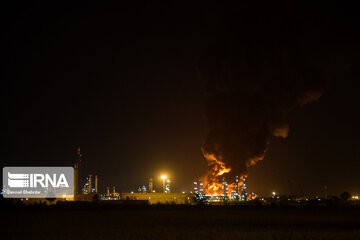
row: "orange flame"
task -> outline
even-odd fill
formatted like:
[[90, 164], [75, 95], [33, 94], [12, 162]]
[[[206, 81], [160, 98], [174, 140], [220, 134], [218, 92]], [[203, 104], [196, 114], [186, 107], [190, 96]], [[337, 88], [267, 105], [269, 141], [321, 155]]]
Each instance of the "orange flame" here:
[[247, 198], [248, 202], [249, 200], [253, 200], [257, 198], [258, 197], [257, 194], [249, 194]]
[[[222, 157], [220, 156], [216, 157], [215, 154], [206, 153], [202, 148], [202, 150], [204, 158], [208, 161], [209, 169], [209, 171], [203, 180], [204, 182], [204, 191], [206, 195], [222, 195], [224, 194], [223, 183], [222, 179], [219, 177], [223, 175], [223, 174], [228, 173], [231, 171], [231, 167], [226, 167], [225, 163], [222, 161]], [[235, 189], [235, 185], [236, 184], [232, 183], [227, 185], [227, 195], [230, 196], [232, 191]]]
[[222, 174], [227, 173], [231, 171], [231, 168], [226, 168], [225, 163], [221, 161], [222, 159], [220, 155], [219, 159], [213, 154], [205, 153], [203, 150], [203, 154], [204, 156], [207, 160], [210, 166], [213, 166], [214, 174], [216, 177], [219, 176], [224, 175]]

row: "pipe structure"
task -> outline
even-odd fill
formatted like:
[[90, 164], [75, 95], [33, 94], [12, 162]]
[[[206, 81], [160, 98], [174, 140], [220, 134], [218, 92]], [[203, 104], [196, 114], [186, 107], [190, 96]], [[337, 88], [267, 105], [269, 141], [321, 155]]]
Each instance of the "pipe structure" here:
[[97, 195], [98, 191], [98, 175], [95, 175], [95, 192]]
[[80, 149], [80, 147], [77, 147], [76, 152], [76, 160], [74, 164], [74, 200], [77, 194], [78, 196], [79, 192], [78, 188], [79, 186], [79, 168], [82, 161], [82, 155]]
[[78, 196], [78, 173], [79, 165], [78, 163], [74, 163], [74, 198], [75, 198], [77, 194]]
[[162, 181], [163, 193], [167, 192], [166, 191], [165, 187], [166, 183], [167, 176], [166, 175], [162, 175], [161, 177]]
[[149, 192], [152, 193], [153, 191], [153, 178], [150, 178], [149, 181]]
[[92, 174], [89, 174], [88, 187], [88, 193], [91, 193], [92, 191]]

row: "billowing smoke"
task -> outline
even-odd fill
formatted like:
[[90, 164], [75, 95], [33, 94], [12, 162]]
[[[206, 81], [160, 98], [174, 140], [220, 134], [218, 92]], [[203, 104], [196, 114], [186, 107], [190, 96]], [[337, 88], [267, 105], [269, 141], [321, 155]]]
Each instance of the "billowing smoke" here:
[[[293, 35], [285, 33], [269, 32], [265, 30], [259, 32], [247, 30], [241, 32], [242, 24], [231, 31], [227, 29], [218, 32], [218, 39], [213, 51], [213, 55], [202, 62], [201, 73], [207, 83], [207, 101], [206, 106], [207, 128], [207, 135], [202, 148], [203, 154], [208, 161], [210, 170], [207, 178], [213, 178], [214, 172], [217, 165], [211, 158], [219, 159], [224, 163], [226, 168], [231, 168], [230, 175], [246, 176], [248, 167], [263, 159], [268, 148], [271, 136], [286, 138], [291, 128], [288, 119], [289, 112], [301, 106], [318, 100], [322, 95], [324, 82], [327, 77], [324, 70], [323, 64], [326, 60], [321, 55], [323, 50], [311, 40], [309, 45], [306, 40], [308, 36], [302, 36], [302, 40]], [[218, 177], [217, 182], [222, 181]]]
[[[318, 100], [322, 93], [321, 89], [317, 86], [295, 75], [297, 73], [294, 69], [294, 75], [289, 76], [289, 72], [286, 76], [278, 74], [274, 68], [275, 73], [270, 71], [265, 76], [256, 78], [253, 74], [258, 75], [255, 71], [252, 73], [241, 72], [236, 74], [231, 71], [232, 79], [227, 79], [226, 85], [220, 86], [218, 82], [210, 82], [208, 99], [206, 109], [208, 132], [203, 147], [203, 151], [208, 154], [212, 154], [221, 159], [227, 167], [231, 167], [234, 174], [240, 175], [246, 175], [248, 167], [263, 159], [269, 144], [270, 136], [285, 138], [287, 137], [290, 129], [290, 125], [288, 121], [288, 113], [296, 107], [314, 101]], [[247, 74], [251, 74], [255, 78], [249, 81]]]

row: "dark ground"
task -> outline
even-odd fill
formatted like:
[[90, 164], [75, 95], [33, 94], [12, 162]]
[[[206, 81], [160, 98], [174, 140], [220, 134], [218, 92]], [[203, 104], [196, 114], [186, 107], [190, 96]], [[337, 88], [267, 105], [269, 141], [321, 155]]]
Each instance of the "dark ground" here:
[[2, 211], [2, 216], [5, 221], [1, 224], [1, 239], [360, 239], [360, 209], [356, 208], [291, 208], [267, 207], [261, 208], [227, 207], [211, 207], [145, 206], [121, 207], [102, 209], [90, 207], [86, 209], [62, 208], [57, 207], [51, 208], [41, 208], [37, 209], [29, 208]]

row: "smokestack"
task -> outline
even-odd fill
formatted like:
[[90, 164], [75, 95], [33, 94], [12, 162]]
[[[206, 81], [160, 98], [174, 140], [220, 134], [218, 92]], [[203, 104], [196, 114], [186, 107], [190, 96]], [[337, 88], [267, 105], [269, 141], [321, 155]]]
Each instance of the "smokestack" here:
[[149, 180], [149, 192], [152, 193], [153, 191], [153, 180], [152, 176]]
[[77, 161], [80, 165], [81, 162], [81, 158], [82, 156], [81, 152], [80, 147], [77, 147], [76, 153], [77, 157]]
[[116, 193], [115, 186], [112, 188], [113, 192], [113, 197], [115, 200]]
[[95, 175], [95, 192], [97, 195], [98, 191], [98, 175]]
[[76, 197], [77, 194], [78, 196], [78, 192], [79, 180], [78, 182], [79, 176], [79, 170], [80, 164], [82, 160], [82, 155], [80, 149], [80, 147], [77, 147], [76, 152], [76, 159], [74, 165], [74, 200]]
[[78, 173], [79, 165], [76, 161], [74, 164], [74, 200], [76, 197], [77, 194], [78, 196]]

